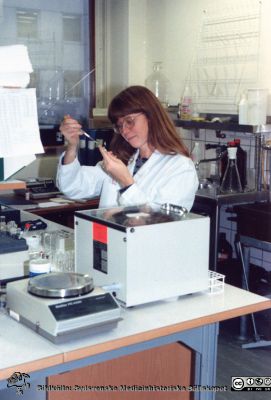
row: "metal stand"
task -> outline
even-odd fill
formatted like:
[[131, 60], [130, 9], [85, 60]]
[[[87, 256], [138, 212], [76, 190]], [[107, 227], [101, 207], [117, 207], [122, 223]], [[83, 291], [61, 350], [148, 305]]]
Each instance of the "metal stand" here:
[[[271, 243], [263, 242], [251, 237], [241, 235], [239, 240], [237, 243], [237, 248], [239, 252], [240, 257], [243, 271], [242, 288], [249, 291], [248, 277], [249, 269], [250, 247], [254, 247], [271, 252]], [[252, 312], [251, 317], [253, 327], [254, 337], [254, 342], [251, 342], [243, 344], [242, 347], [248, 349], [262, 347], [271, 346], [271, 341], [261, 340], [260, 336], [258, 333], [255, 320], [254, 314]], [[240, 340], [247, 340], [247, 326], [248, 321], [247, 316], [241, 316], [240, 319]], [[243, 250], [242, 244], [245, 248]]]

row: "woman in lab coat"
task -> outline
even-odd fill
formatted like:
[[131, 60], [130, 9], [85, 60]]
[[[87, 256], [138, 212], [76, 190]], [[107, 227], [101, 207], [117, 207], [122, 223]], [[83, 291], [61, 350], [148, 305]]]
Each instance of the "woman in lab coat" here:
[[107, 152], [103, 147], [99, 148], [104, 159], [95, 166], [81, 166], [77, 158], [77, 151], [81, 126], [77, 121], [69, 117], [62, 122], [60, 129], [68, 144], [57, 171], [57, 183], [60, 190], [66, 195], [73, 199], [88, 198], [95, 196], [100, 196], [99, 207], [129, 206], [150, 203], [162, 204], [169, 203], [185, 207], [190, 210], [193, 204], [196, 191], [198, 187], [198, 180], [195, 168], [187, 149], [176, 131], [175, 127], [169, 116], [153, 93], [148, 89], [142, 86], [131, 86], [124, 90], [114, 97], [109, 106], [108, 115], [114, 127], [115, 135], [111, 143], [111, 151]]

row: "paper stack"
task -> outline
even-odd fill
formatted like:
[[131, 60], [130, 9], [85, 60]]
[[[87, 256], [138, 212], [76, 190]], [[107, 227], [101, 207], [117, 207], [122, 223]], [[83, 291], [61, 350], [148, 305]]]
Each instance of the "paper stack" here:
[[[6, 179], [34, 160], [36, 154], [43, 153], [44, 151], [40, 138], [37, 109], [36, 88], [26, 88], [30, 81], [30, 74], [33, 70], [28, 54], [27, 47], [23, 45], [11, 45], [9, 46], [0, 46], [0, 159], [3, 158], [1, 175]], [[0, 190], [4, 190], [1, 186]]]
[[8, 46], [0, 46], [0, 87], [7, 87], [26, 88], [30, 81], [30, 73], [33, 72], [32, 66], [28, 54], [27, 47], [23, 45], [12, 45]]

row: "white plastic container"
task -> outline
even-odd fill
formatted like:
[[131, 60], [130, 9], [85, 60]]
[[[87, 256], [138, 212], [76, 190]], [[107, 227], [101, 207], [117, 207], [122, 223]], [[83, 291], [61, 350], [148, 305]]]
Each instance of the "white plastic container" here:
[[248, 124], [253, 125], [265, 125], [266, 123], [267, 111], [267, 98], [268, 90], [266, 89], [248, 89], [247, 93], [249, 94], [247, 95], [248, 101]]

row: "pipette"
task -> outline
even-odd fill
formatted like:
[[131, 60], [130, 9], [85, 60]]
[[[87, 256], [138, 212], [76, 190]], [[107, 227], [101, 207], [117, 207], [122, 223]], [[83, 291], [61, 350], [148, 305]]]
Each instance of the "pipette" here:
[[88, 133], [81, 129], [82, 130], [80, 130], [82, 134], [88, 138], [99, 146], [101, 143], [100, 143], [89, 135]]
[[[86, 132], [82, 129], [80, 129], [80, 131], [81, 133], [92, 141], [99, 145], [99, 143]], [[64, 118], [65, 119], [70, 117], [69, 115], [65, 115]]]

